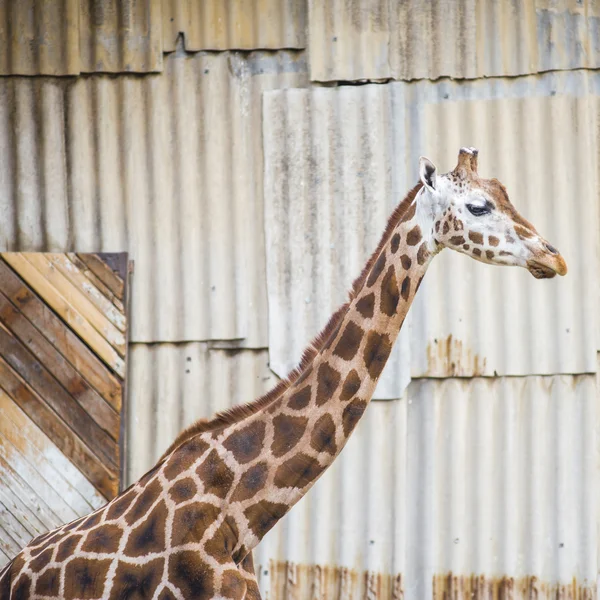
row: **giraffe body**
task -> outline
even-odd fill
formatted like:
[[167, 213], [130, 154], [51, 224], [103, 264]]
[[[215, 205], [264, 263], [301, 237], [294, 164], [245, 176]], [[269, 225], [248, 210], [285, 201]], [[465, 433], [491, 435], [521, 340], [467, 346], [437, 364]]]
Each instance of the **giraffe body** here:
[[14, 560], [0, 577], [0, 600], [101, 598], [106, 599], [258, 599], [259, 595], [252, 562], [252, 549], [307, 491], [338, 456], [368, 405], [411, 303], [432, 258], [446, 245], [485, 262], [526, 266], [537, 278], [566, 273], [565, 261], [513, 208], [501, 183], [477, 177], [476, 151], [462, 148], [456, 170], [438, 178], [434, 166], [426, 159], [421, 159], [421, 182], [411, 191], [392, 216], [379, 245], [352, 289], [349, 299], [305, 353], [299, 368], [266, 397], [191, 427], [180, 436], [153, 469], [114, 500], [92, 514], [35, 539]]

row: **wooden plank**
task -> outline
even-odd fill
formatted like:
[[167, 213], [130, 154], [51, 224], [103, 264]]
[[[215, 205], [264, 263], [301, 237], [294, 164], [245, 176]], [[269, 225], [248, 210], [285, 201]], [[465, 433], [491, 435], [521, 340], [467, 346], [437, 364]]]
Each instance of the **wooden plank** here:
[[107, 469], [90, 450], [46, 404], [19, 378], [4, 360], [0, 357], [0, 385], [5, 391], [29, 417], [54, 443], [62, 452], [68, 458], [79, 468], [93, 485], [105, 498], [110, 499], [116, 496], [118, 488], [118, 478], [115, 472]]
[[0, 475], [0, 501], [9, 509], [11, 513], [16, 515], [19, 520], [27, 530], [33, 535], [39, 535], [45, 532], [49, 529], [39, 518], [34, 509], [26, 504], [15, 494], [13, 489], [8, 486], [6, 482], [2, 480]]
[[28, 531], [15, 515], [0, 501], [0, 521], [4, 529], [17, 544], [22, 548], [34, 537], [34, 532]]
[[10, 462], [14, 467], [26, 460], [36, 471], [56, 492], [69, 507], [78, 515], [90, 513], [93, 508], [75, 486], [74, 486], [64, 477], [62, 472], [69, 461], [65, 457], [55, 453], [48, 457], [26, 438], [9, 418], [3, 422], [0, 435], [15, 448], [13, 458], [14, 462]]
[[17, 310], [4, 295], [0, 293], [0, 320], [52, 374], [102, 429], [104, 430], [116, 441], [119, 435], [119, 415], [90, 385], [61, 355], [21, 312]]
[[23, 253], [22, 255], [43, 277], [66, 303], [71, 307], [103, 337], [122, 357], [125, 353], [125, 336], [76, 286], [59, 270], [55, 266], [50, 259], [50, 255], [42, 253]]
[[4, 294], [15, 306], [20, 312], [24, 314], [41, 333], [84, 378], [116, 411], [120, 411], [122, 405], [121, 388], [121, 383], [109, 370], [70, 329], [66, 328], [61, 320], [27, 287], [4, 261], [0, 260], [0, 288]]
[[18, 473], [44, 500], [51, 509], [64, 523], [77, 517], [77, 514], [54, 488], [21, 456], [16, 447], [6, 440], [7, 439], [0, 433], [0, 454], [5, 464]]
[[112, 269], [96, 254], [89, 253], [85, 254], [78, 253], [77, 255], [102, 282], [122, 301], [124, 297], [124, 280]]
[[63, 520], [51, 510], [44, 501], [12, 468], [0, 457], [0, 481], [5, 494], [9, 490], [21, 500], [30, 511], [34, 511], [36, 515], [44, 525], [46, 530], [51, 530], [63, 524]]
[[60, 465], [60, 475], [85, 501], [87, 505], [77, 503], [78, 510], [81, 510], [81, 514], [87, 514], [90, 510], [94, 510], [104, 505], [106, 501], [104, 497], [100, 495], [89, 481], [62, 453], [56, 446], [31, 420], [13, 401], [4, 391], [0, 390], [0, 410], [4, 418], [11, 421], [19, 432], [21, 437], [27, 439], [27, 448], [34, 447], [53, 465]]
[[10, 557], [14, 557], [21, 550], [22, 546], [20, 546], [18, 542], [16, 542], [4, 528], [0, 522], [0, 551], [1, 551]]
[[10, 561], [14, 557], [10, 557], [5, 554], [1, 548], [0, 549], [0, 575], [2, 574], [2, 570]]
[[118, 466], [118, 443], [97, 425], [86, 411], [76, 402], [27, 348], [0, 323], [0, 355], [40, 398], [52, 408], [73, 431], [73, 435], [78, 435], [110, 471]]
[[103, 294], [90, 280], [85, 273], [78, 269], [65, 253], [55, 253], [46, 255], [51, 263], [75, 286], [85, 295], [108, 320], [124, 334], [126, 331], [126, 317], [123, 310], [119, 310], [108, 297]]
[[81, 272], [91, 283], [94, 287], [100, 291], [103, 296], [110, 300], [120, 313], [126, 314], [125, 313], [124, 303], [112, 293], [112, 292], [89, 268], [77, 255], [76, 253], [66, 253], [67, 258], [72, 262], [79, 272]]
[[116, 373], [122, 377], [125, 377], [125, 363], [119, 354], [90, 324], [74, 307], [70, 305], [33, 265], [19, 252], [5, 252], [2, 257], [18, 274], [26, 283], [30, 285], [69, 327]]
[[38, 293], [45, 301], [80, 337], [104, 362], [123, 378], [125, 374], [125, 362], [117, 352], [89, 323], [77, 310], [68, 303], [32, 264], [27, 261], [21, 253], [3, 253], [2, 258], [18, 273], [20, 277]]

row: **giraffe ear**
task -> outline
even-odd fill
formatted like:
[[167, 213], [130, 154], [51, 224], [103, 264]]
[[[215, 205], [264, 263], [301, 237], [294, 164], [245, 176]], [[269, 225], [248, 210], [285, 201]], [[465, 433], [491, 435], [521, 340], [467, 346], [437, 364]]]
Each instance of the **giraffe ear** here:
[[436, 185], [436, 167], [428, 158], [424, 157], [420, 157], [419, 162], [420, 179], [424, 186], [431, 191], [435, 191]]

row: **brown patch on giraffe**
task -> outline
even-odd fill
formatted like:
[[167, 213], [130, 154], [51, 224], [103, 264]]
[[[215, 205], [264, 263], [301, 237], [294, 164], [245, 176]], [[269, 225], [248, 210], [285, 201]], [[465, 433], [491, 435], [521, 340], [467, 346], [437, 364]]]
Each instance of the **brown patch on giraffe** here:
[[404, 254], [400, 258], [403, 269], [407, 270], [411, 268], [412, 262], [411, 258], [408, 255]]
[[448, 221], [446, 219], [443, 224], [443, 229], [442, 231], [443, 235], [449, 234], [450, 228]]
[[76, 547], [83, 536], [84, 535], [78, 534], [72, 534], [59, 544], [57, 554], [55, 560], [60, 563], [70, 556], [74, 553]]
[[85, 531], [91, 529], [97, 525], [98, 525], [102, 517], [102, 513], [98, 511], [93, 513], [77, 527], [77, 531]]
[[328, 364], [324, 363], [319, 366], [317, 377], [317, 384], [318, 382], [316, 402], [317, 406], [322, 405], [330, 399], [339, 385], [341, 377], [340, 373]]
[[375, 380], [379, 377], [383, 369], [391, 351], [392, 347], [388, 334], [381, 334], [375, 331], [369, 331], [363, 354], [365, 365], [371, 378]]
[[407, 236], [406, 241], [409, 246], [415, 246], [420, 242], [422, 238], [422, 234], [419, 225], [415, 225], [408, 233]]
[[522, 240], [524, 240], [533, 237], [534, 235], [531, 231], [527, 229], [527, 228], [520, 225], [515, 225], [514, 229], [518, 237]]
[[460, 245], [464, 244], [466, 240], [463, 236], [454, 236], [450, 238], [449, 242], [453, 245], [459, 246]]
[[238, 550], [233, 554], [233, 559], [235, 564], [239, 564], [248, 554], [249, 556], [249, 552], [246, 547], [242, 544]]
[[213, 568], [203, 561], [200, 557], [198, 553], [194, 551], [185, 550], [170, 555], [168, 566], [168, 576], [170, 581], [177, 587], [184, 598], [192, 600], [210, 600], [214, 598], [215, 594], [215, 588]]
[[54, 549], [53, 547], [49, 547], [34, 559], [30, 561], [30, 566], [33, 572], [37, 573], [41, 571], [50, 563]]
[[356, 355], [365, 332], [360, 326], [351, 321], [346, 326], [341, 337], [334, 350], [334, 354], [349, 362]]
[[51, 568], [38, 577], [35, 586], [35, 594], [42, 596], [59, 596], [60, 584], [60, 569], [56, 568]]
[[329, 349], [332, 345], [337, 337], [338, 334], [342, 326], [343, 322], [341, 321], [335, 325], [332, 330], [326, 342], [323, 346], [323, 349]]
[[165, 588], [159, 593], [158, 600], [176, 600], [176, 597], [169, 589]]
[[303, 488], [318, 477], [326, 468], [321, 466], [317, 459], [302, 453], [298, 453], [280, 465], [275, 473], [274, 482], [275, 486], [282, 488], [292, 487]]
[[47, 532], [46, 534], [39, 536], [34, 540], [30, 543], [30, 547], [35, 547], [30, 550], [30, 555], [34, 557], [39, 554], [49, 546], [59, 539], [64, 535], [64, 530], [60, 529], [61, 530]]
[[[395, 273], [394, 267], [390, 266], [383, 279], [381, 287], [380, 308], [381, 311], [388, 316], [393, 316], [396, 312], [400, 294]], [[356, 346], [356, 350], [352, 357], [355, 355], [365, 332], [361, 329], [362, 334], [358, 344]]]
[[264, 439], [266, 426], [264, 422], [256, 421], [246, 427], [238, 431], [233, 432], [223, 443], [224, 447], [231, 452], [238, 463], [243, 464], [249, 462], [258, 456], [261, 452]]
[[153, 597], [155, 592], [161, 581], [164, 567], [164, 558], [157, 558], [140, 565], [136, 565], [119, 560], [116, 570], [109, 600], [140, 600]]
[[239, 572], [234, 570], [228, 570], [223, 573], [220, 591], [220, 595], [231, 600], [241, 600], [246, 597], [246, 582]]
[[299, 442], [303, 435], [309, 420], [305, 417], [297, 417], [285, 415], [278, 415], [273, 419], [274, 433], [274, 437], [271, 446], [271, 451], [276, 458], [284, 455], [292, 449]]
[[257, 538], [261, 539], [273, 526], [280, 519], [286, 514], [290, 507], [285, 504], [270, 502], [266, 500], [261, 501], [246, 508], [244, 514], [248, 520], [250, 528]]
[[178, 448], [169, 459], [163, 471], [164, 476], [169, 480], [173, 479], [178, 475], [192, 466], [196, 460], [200, 458], [209, 448], [209, 444], [198, 437], [193, 437]]
[[473, 248], [472, 252], [474, 256], [480, 257], [481, 255], [481, 250], [478, 248]]
[[345, 402], [349, 400], [357, 393], [360, 388], [362, 382], [356, 370], [352, 369], [348, 374], [343, 384], [342, 389], [340, 396], [341, 401]]
[[470, 245], [468, 244], [464, 244], [463, 246], [463, 250], [467, 251], [468, 249], [469, 251]]
[[107, 521], [118, 519], [128, 510], [138, 495], [137, 489], [132, 485], [123, 495], [117, 497], [110, 503], [105, 517]]
[[311, 386], [307, 385], [299, 391], [293, 394], [290, 398], [287, 405], [290, 409], [295, 410], [301, 410], [305, 408], [310, 403], [311, 397]]
[[385, 253], [382, 252], [373, 267], [366, 282], [368, 287], [372, 287], [379, 278], [385, 267], [386, 261]]
[[424, 277], [424, 274], [420, 276], [415, 289], [415, 294], [417, 293], [420, 287]]
[[173, 484], [169, 491], [169, 495], [174, 502], [178, 504], [186, 501], [194, 497], [197, 493], [197, 486], [195, 481], [189, 477], [179, 480]]
[[64, 580], [64, 596], [65, 600], [70, 600], [81, 599], [92, 600], [101, 598], [103, 594], [106, 580], [106, 576], [112, 562], [110, 559], [103, 560], [99, 560], [87, 558], [76, 558], [66, 564]]
[[223, 565], [231, 562], [234, 549], [238, 542], [239, 538], [239, 531], [234, 518], [230, 516], [226, 516], [213, 536], [204, 546], [207, 553]]
[[509, 243], [514, 243], [515, 241], [514, 237], [509, 234], [506, 234], [505, 236], [505, 240]]
[[430, 254], [426, 242], [423, 242], [420, 246], [417, 255], [417, 261], [419, 265], [423, 265], [426, 261]]
[[374, 307], [375, 297], [374, 293], [370, 293], [357, 301], [356, 306], [359, 313], [366, 319], [372, 318], [374, 314]]
[[502, 250], [499, 252], [500, 256], [512, 256], [512, 254], [511, 253], [507, 251]]
[[464, 230], [464, 226], [463, 222], [455, 217], [453, 219], [453, 224], [454, 228], [456, 231], [460, 231]]
[[221, 499], [225, 498], [232, 486], [235, 477], [234, 473], [227, 465], [214, 448], [197, 468], [196, 472], [203, 483], [205, 494], [213, 494]]
[[325, 414], [318, 419], [314, 426], [310, 444], [313, 449], [319, 452], [326, 452], [332, 455], [335, 455], [337, 451], [337, 447], [335, 439], [336, 433], [336, 427], [331, 415]]
[[272, 404], [266, 409], [267, 414], [273, 414], [280, 411], [281, 406], [282, 407], [283, 403], [283, 399], [281, 399], [276, 401]]
[[491, 235], [488, 236], [488, 241], [491, 246], [494, 247], [498, 246], [500, 241], [498, 237]]
[[131, 531], [124, 549], [124, 554], [133, 557], [138, 557], [143, 556], [152, 552], [159, 552], [165, 549], [165, 530], [168, 513], [164, 500], [161, 500], [140, 523], [140, 524]]
[[482, 234], [478, 232], [470, 231], [468, 235], [469, 238], [472, 242], [480, 245], [483, 244], [483, 236]]
[[355, 399], [345, 407], [342, 415], [342, 419], [344, 435], [348, 437], [362, 416], [367, 406], [367, 402], [365, 400]]
[[119, 542], [123, 534], [123, 530], [119, 526], [112, 524], [104, 524], [90, 531], [89, 531], [82, 546], [81, 550], [85, 552], [108, 553], [116, 553], [119, 547]]
[[207, 529], [219, 516], [221, 512], [220, 508], [212, 504], [204, 502], [196, 502], [176, 509], [173, 519], [173, 524], [171, 542], [172, 547], [183, 545], [189, 543], [199, 542]]
[[125, 520], [128, 525], [132, 525], [144, 516], [162, 492], [162, 487], [158, 480], [154, 480], [150, 485], [145, 488], [137, 498], [131, 507], [131, 508], [125, 515]]
[[395, 254], [398, 251], [401, 239], [400, 233], [396, 233], [392, 238], [390, 248], [391, 248], [391, 252]]
[[[28, 575], [23, 573], [16, 579], [14, 587], [10, 596], [10, 600], [29, 600], [31, 597], [31, 580]], [[8, 596], [6, 600], [9, 600]]]
[[236, 502], [246, 500], [253, 497], [254, 495], [264, 487], [268, 476], [268, 466], [266, 462], [262, 462], [256, 464], [243, 474], [231, 497], [230, 502]]
[[495, 255], [493, 251], [489, 250], [486, 250], [486, 256], [488, 260], [492, 260], [493, 259]]
[[408, 208], [404, 216], [403, 220], [404, 222], [408, 222], [415, 216], [416, 212], [416, 206], [417, 206], [416, 202], [413, 202]]
[[403, 281], [402, 283], [401, 290], [401, 295], [404, 300], [407, 301], [409, 297], [410, 293], [410, 277], [406, 276]]

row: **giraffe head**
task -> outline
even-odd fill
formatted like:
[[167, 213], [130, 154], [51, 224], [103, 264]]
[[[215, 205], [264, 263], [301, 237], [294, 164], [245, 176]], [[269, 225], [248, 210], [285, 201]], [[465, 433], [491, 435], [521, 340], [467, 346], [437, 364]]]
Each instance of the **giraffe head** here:
[[522, 217], [511, 204], [504, 186], [497, 179], [482, 179], [477, 172], [477, 150], [473, 148], [460, 148], [457, 167], [447, 174], [438, 175], [434, 164], [423, 156], [420, 160], [420, 177], [423, 185], [418, 198], [418, 214], [431, 228], [432, 249], [437, 250], [446, 247], [459, 251], [485, 263], [526, 267], [535, 278], [551, 278], [557, 274], [565, 275], [567, 271], [566, 263], [558, 251], [538, 234], [534, 226]]

